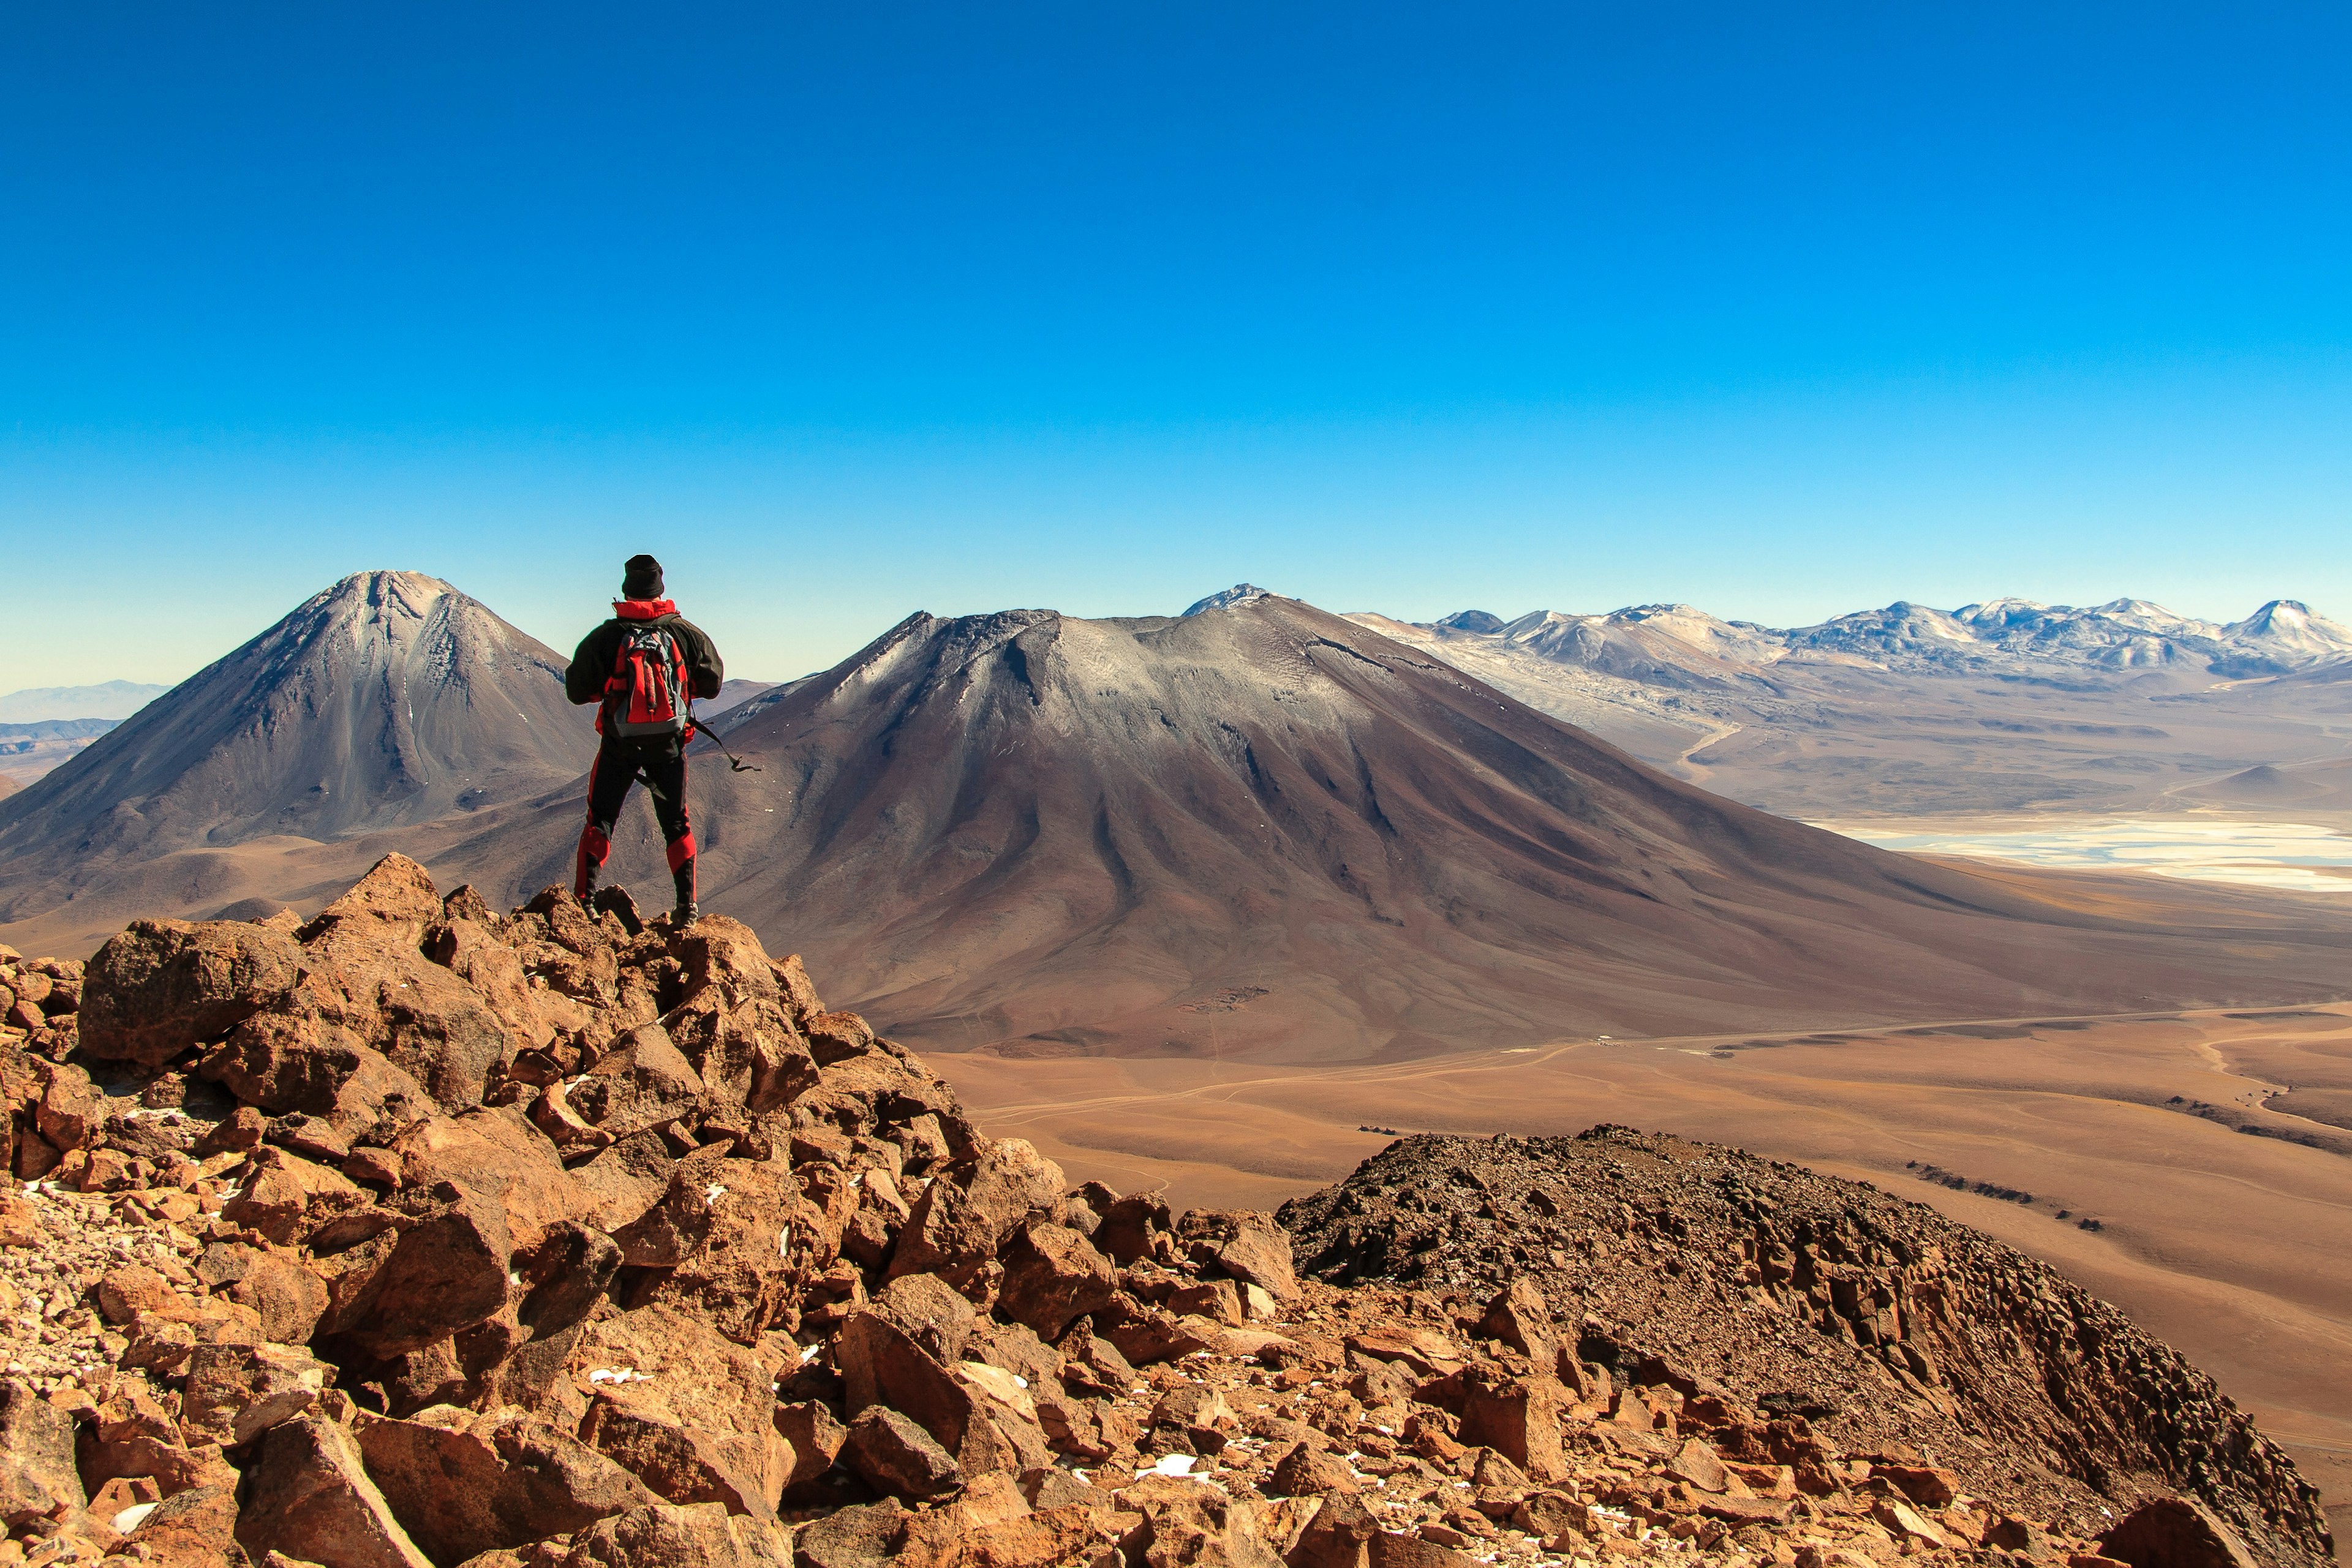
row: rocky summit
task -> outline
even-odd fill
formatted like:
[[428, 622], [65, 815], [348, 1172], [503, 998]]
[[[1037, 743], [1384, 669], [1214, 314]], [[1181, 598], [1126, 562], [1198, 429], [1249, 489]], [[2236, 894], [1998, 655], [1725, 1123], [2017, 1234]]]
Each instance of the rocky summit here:
[[1173, 1210], [1157, 1195], [1074, 1186], [1026, 1142], [982, 1136], [939, 1079], [730, 919], [646, 923], [617, 890], [586, 905], [554, 889], [506, 913], [393, 856], [310, 921], [136, 921], [83, 963], [0, 953], [0, 1077], [15, 1187], [0, 1207], [0, 1563], [350, 1568], [855, 1568], [892, 1560], [933, 1568], [1404, 1568], [1668, 1562], [1851, 1568], [1899, 1559], [2154, 1567], [2324, 1563], [2331, 1547], [2309, 1487], [2194, 1368], [2059, 1277], [1912, 1204], [1738, 1153], [1608, 1129], [1561, 1141], [1410, 1139], [1283, 1215]]

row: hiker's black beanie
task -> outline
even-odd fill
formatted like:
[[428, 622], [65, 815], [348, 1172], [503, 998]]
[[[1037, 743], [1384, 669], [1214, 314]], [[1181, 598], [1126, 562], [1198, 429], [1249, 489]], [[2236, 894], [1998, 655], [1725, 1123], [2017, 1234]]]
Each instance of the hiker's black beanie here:
[[637, 554], [625, 562], [623, 597], [635, 600], [655, 600], [663, 597], [665, 585], [662, 565], [651, 554]]

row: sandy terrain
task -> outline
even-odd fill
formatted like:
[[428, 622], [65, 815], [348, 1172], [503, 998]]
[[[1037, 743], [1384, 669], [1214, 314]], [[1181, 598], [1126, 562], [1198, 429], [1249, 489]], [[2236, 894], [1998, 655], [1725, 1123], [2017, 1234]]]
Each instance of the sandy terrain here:
[[[1099, 1177], [1124, 1190], [1165, 1183], [1175, 1201], [1267, 1205], [1339, 1177], [1388, 1140], [1359, 1128], [1556, 1134], [1607, 1121], [1728, 1143], [1881, 1184], [2048, 1259], [2189, 1353], [2284, 1443], [2340, 1511], [2352, 1511], [2352, 1005], [2232, 1015], [2218, 1013], [1941, 1025], [1831, 1035], [1583, 1041], [1400, 1064], [1299, 1068], [1183, 1059], [1016, 1060], [974, 1055], [933, 1058], [992, 1134], [1027, 1136], [1080, 1178]], [[1964, 1190], [1979, 1184], [2031, 1194], [2030, 1205]], [[1961, 1180], [1964, 1191], [1927, 1179], [1926, 1166]], [[2305, 1100], [2336, 1123], [2291, 1111]]]

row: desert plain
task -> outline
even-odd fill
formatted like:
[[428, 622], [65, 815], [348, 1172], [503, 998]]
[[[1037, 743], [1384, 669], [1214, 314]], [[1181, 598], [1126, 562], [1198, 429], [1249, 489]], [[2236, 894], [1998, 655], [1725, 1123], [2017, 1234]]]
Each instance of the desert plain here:
[[2046, 1259], [2188, 1353], [2292, 1451], [2337, 1518], [2352, 1517], [2352, 1004], [2322, 1006], [2063, 1018], [1948, 1020], [1846, 1031], [1595, 1040], [1355, 1066], [1297, 1067], [1170, 1058], [1017, 1059], [984, 1054], [931, 1056], [992, 1135], [1026, 1137], [1078, 1179], [1100, 1178], [1127, 1192], [1163, 1184], [1172, 1203], [1266, 1207], [1342, 1177], [1395, 1131], [1560, 1135], [1607, 1121], [1719, 1142], [1880, 1184]]

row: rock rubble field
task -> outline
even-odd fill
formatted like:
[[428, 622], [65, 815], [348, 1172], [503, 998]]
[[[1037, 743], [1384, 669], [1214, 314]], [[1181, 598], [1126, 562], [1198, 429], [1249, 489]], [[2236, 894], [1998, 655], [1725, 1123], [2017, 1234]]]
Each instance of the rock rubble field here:
[[1563, 1141], [1410, 1139], [1277, 1219], [1070, 1184], [1025, 1142], [983, 1137], [939, 1079], [723, 916], [677, 931], [610, 890], [590, 907], [554, 889], [507, 914], [392, 856], [311, 921], [135, 921], [84, 964], [0, 952], [0, 1076], [14, 1184], [0, 1210], [0, 1563], [253, 1564], [259, 1568], [684, 1568], [687, 1564], [956, 1568], [1441, 1568], [1661, 1561], [1843, 1568], [1905, 1560], [2164, 1568], [2326, 1562], [2330, 1545], [2309, 1487], [2200, 1373], [2044, 1268], [1884, 1194], [1723, 1150], [1604, 1128]]

